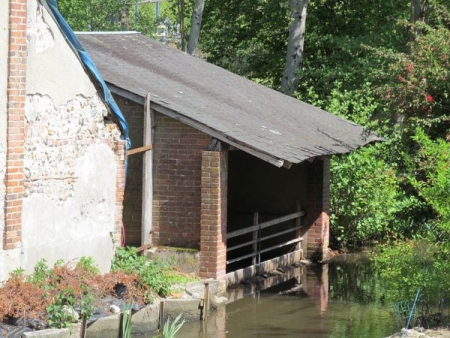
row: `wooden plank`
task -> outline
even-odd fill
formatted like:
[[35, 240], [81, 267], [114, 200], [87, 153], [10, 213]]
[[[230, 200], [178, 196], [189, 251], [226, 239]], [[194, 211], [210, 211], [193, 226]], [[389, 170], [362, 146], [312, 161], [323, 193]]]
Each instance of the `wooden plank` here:
[[138, 254], [144, 251], [145, 250], [152, 248], [153, 245], [149, 243], [150, 244], [146, 244], [141, 246], [136, 249], [136, 253], [138, 253]]
[[234, 231], [227, 234], [227, 239], [231, 238], [247, 233], [251, 232], [259, 228], [261, 229], [269, 227], [283, 222], [297, 218], [305, 215], [305, 212], [301, 211], [286, 215], [279, 218], [275, 219], [256, 225]]
[[[141, 231], [141, 246], [152, 244], [152, 217], [153, 195], [153, 168], [152, 164], [153, 159], [151, 151], [145, 151], [143, 158], [143, 171], [142, 194], [142, 208]], [[147, 94], [144, 106], [144, 112], [143, 145], [144, 147], [152, 145], [152, 125], [153, 121], [152, 114], [150, 107], [150, 94]]]
[[152, 145], [146, 145], [146, 146], [135, 148], [127, 151], [127, 155], [131, 155], [143, 152], [145, 152], [152, 149]]

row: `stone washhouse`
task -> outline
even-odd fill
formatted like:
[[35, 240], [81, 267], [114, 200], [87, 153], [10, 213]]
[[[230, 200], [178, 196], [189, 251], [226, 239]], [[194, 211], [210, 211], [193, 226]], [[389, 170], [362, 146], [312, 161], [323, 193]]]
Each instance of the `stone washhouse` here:
[[[335, 154], [343, 154], [381, 139], [363, 128], [310, 105], [250, 81], [204, 61], [162, 44], [136, 32], [97, 33], [77, 33], [80, 40], [95, 62], [128, 122], [133, 149], [129, 154], [123, 216], [127, 244], [182, 247], [200, 250], [200, 273], [202, 277], [221, 278], [237, 269], [255, 264], [256, 257], [247, 250], [259, 249], [258, 262], [300, 251], [307, 258], [322, 260], [327, 254], [329, 238], [329, 203], [330, 157]], [[292, 227], [287, 229], [262, 230], [262, 236], [269, 239], [265, 245], [278, 248], [269, 253], [254, 241], [256, 230], [233, 242], [231, 236], [250, 226], [266, 225], [277, 218], [297, 213], [304, 216], [287, 222]], [[275, 244], [274, 239], [277, 232], [282, 234], [282, 244]], [[233, 265], [235, 255], [249, 258]], [[241, 249], [231, 253], [230, 246]], [[244, 249], [245, 242], [250, 243], [250, 249]]]
[[76, 39], [57, 12], [54, 0], [5, 0], [0, 11], [0, 202], [4, 207], [0, 209], [0, 282], [6, 280], [14, 269], [22, 269], [29, 274], [39, 260], [44, 259], [51, 265], [61, 258], [67, 262], [86, 256], [92, 256], [103, 273], [108, 271], [116, 247], [121, 241], [123, 195], [125, 176], [125, 141], [122, 137], [127, 125], [118, 123], [120, 115], [115, 115], [111, 105], [104, 100], [108, 95], [97, 85], [101, 80], [88, 70], [76, 49]]

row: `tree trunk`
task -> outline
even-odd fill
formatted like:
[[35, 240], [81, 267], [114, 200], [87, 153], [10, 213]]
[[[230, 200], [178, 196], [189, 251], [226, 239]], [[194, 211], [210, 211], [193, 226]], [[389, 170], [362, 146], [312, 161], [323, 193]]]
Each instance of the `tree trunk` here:
[[179, 24], [179, 30], [180, 36], [181, 50], [184, 51], [186, 50], [185, 36], [184, 23], [185, 5], [185, 1], [183, 0], [179, 0], [178, 4]]
[[193, 9], [191, 21], [191, 25], [188, 45], [187, 48], [187, 53], [192, 55], [196, 49], [200, 33], [202, 18], [203, 11], [204, 7], [204, 0], [196, 0]]
[[416, 23], [420, 21], [426, 23], [428, 22], [429, 8], [429, 0], [411, 0], [411, 19], [410, 17], [411, 25], [411, 30], [409, 36], [410, 41], [414, 41], [416, 37], [421, 35], [422, 31], [421, 27], [417, 26]]
[[292, 96], [297, 88], [298, 82], [298, 77], [296, 73], [301, 65], [303, 57], [305, 27], [307, 12], [307, 6], [310, 0], [289, 0], [291, 11], [291, 15], [293, 19], [289, 29], [288, 47], [287, 50], [285, 67], [283, 77], [281, 83], [281, 91], [286, 94]]

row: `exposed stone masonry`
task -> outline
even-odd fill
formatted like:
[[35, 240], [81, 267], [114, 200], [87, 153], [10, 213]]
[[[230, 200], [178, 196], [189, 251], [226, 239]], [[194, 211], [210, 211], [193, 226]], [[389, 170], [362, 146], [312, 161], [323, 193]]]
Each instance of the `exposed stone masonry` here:
[[73, 195], [74, 185], [76, 181], [75, 170], [77, 159], [82, 156], [90, 145], [98, 143], [107, 143], [114, 149], [120, 136], [120, 132], [115, 124], [105, 124], [104, 119], [108, 112], [101, 100], [96, 96], [89, 98], [78, 96], [64, 105], [56, 107], [48, 96], [34, 95], [29, 95], [26, 104], [26, 115], [27, 127], [26, 132], [24, 165], [25, 183], [24, 197], [34, 193], [46, 194], [50, 198], [61, 204]]

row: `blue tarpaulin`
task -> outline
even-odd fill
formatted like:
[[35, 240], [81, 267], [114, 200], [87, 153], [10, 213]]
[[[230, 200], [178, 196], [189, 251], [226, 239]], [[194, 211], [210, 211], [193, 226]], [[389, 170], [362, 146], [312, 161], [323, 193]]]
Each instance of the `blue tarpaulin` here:
[[131, 145], [129, 137], [129, 132], [128, 125], [125, 118], [116, 103], [110, 91], [91, 58], [73, 31], [60, 13], [57, 7], [57, 0], [41, 0], [46, 2], [53, 16], [67, 40], [70, 43], [74, 50], [78, 55], [88, 73], [96, 80], [102, 91], [104, 100], [117, 120], [117, 121], [122, 132], [122, 136], [126, 141], [127, 150]]

